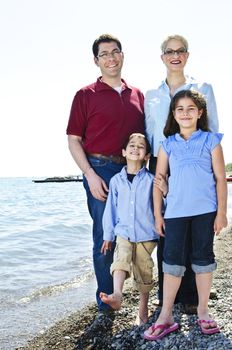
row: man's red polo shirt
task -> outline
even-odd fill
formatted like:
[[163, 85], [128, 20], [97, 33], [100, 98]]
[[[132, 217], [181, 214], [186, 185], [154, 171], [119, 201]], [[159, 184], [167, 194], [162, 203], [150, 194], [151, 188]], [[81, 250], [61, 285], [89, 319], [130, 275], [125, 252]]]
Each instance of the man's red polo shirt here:
[[83, 145], [86, 153], [97, 153], [105, 155], [121, 155], [123, 146], [131, 133], [137, 132], [144, 133], [144, 98], [142, 93], [136, 88], [130, 86], [123, 80], [122, 92], [120, 94], [110, 86], [102, 82], [99, 78], [96, 82], [83, 88], [76, 93], [72, 105], [67, 130], [67, 134], [81, 136], [83, 141]]

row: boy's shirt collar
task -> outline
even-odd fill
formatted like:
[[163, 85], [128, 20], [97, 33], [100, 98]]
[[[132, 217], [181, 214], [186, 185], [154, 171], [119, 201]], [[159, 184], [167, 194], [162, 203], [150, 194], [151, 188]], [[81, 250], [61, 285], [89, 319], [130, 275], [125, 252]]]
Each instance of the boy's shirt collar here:
[[[123, 177], [121, 178], [127, 179], [127, 165], [125, 165], [122, 169], [120, 173], [120, 175]], [[145, 166], [144, 166], [134, 175], [137, 177], [139, 177], [143, 175], [147, 170]]]

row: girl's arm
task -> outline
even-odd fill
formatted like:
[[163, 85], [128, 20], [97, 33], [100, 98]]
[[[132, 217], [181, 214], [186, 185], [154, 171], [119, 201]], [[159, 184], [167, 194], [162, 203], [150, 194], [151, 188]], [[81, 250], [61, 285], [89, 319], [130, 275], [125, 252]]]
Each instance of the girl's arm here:
[[159, 188], [162, 192], [163, 193], [163, 197], [166, 197], [167, 196], [168, 188], [168, 176], [164, 177], [164, 176], [159, 174], [155, 176], [154, 181], [155, 186]]
[[[157, 186], [155, 185], [153, 188], [153, 195], [154, 209], [155, 221], [156, 229], [157, 233], [161, 236], [164, 236], [164, 231], [165, 227], [164, 220], [162, 214], [163, 193], [161, 189]], [[156, 176], [160, 176], [164, 178], [166, 178], [166, 177], [168, 170], [168, 157], [166, 153], [162, 147], [160, 147], [158, 155], [156, 171]]]
[[221, 229], [227, 226], [227, 219], [226, 215], [227, 207], [227, 186], [225, 170], [225, 166], [223, 153], [222, 148], [220, 144], [219, 144], [213, 149], [212, 154], [212, 162], [213, 170], [216, 180], [216, 188], [218, 204], [217, 214], [215, 219], [214, 226], [214, 230], [217, 236], [220, 233]]

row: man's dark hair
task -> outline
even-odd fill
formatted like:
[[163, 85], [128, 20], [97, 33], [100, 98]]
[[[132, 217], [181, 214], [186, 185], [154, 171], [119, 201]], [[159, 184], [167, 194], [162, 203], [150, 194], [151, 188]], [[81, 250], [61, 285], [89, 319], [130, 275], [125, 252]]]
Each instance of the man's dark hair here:
[[117, 45], [120, 51], [122, 51], [122, 46], [119, 40], [115, 37], [109, 34], [102, 34], [96, 39], [95, 40], [92, 47], [93, 55], [97, 58], [99, 50], [99, 44], [104, 43], [115, 42]]

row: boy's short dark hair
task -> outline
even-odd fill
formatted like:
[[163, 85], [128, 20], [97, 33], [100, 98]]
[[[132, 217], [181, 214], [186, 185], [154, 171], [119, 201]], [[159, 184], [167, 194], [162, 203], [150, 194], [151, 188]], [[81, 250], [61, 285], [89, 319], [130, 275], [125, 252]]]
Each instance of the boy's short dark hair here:
[[93, 55], [97, 58], [99, 50], [99, 45], [100, 43], [104, 43], [115, 42], [117, 45], [120, 51], [122, 51], [122, 47], [121, 43], [118, 38], [115, 37], [109, 34], [103, 34], [96, 38], [92, 46]]
[[126, 149], [127, 146], [132, 137], [134, 137], [135, 136], [144, 138], [146, 146], [146, 156], [149, 153], [151, 153], [151, 147], [149, 142], [147, 138], [144, 134], [140, 133], [134, 133], [130, 135], [123, 148]]

